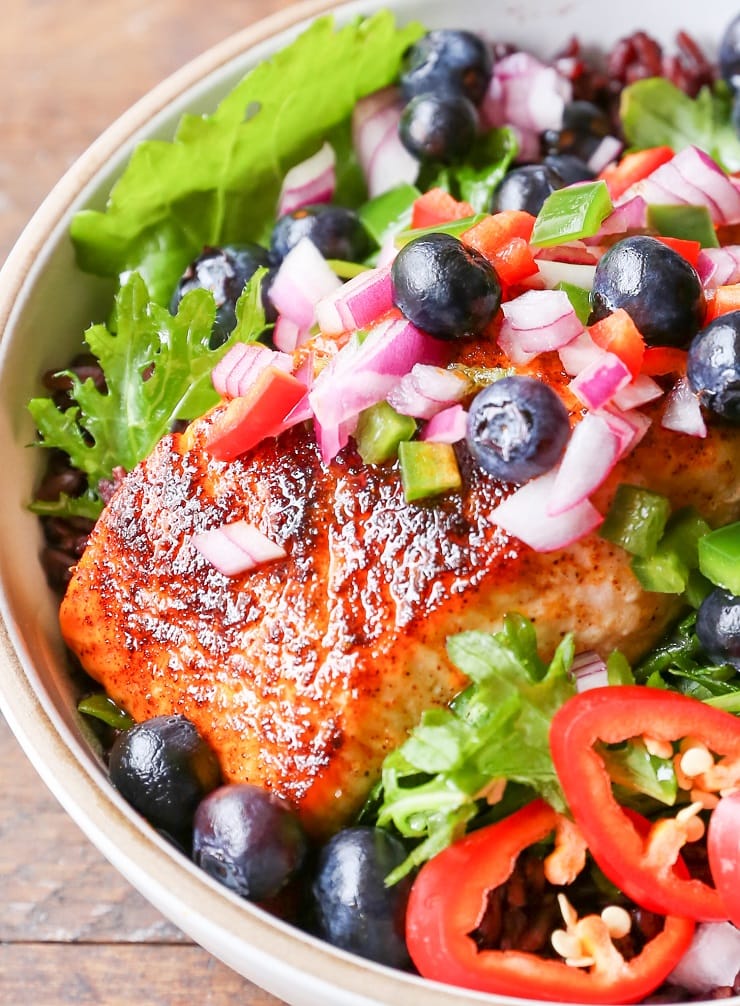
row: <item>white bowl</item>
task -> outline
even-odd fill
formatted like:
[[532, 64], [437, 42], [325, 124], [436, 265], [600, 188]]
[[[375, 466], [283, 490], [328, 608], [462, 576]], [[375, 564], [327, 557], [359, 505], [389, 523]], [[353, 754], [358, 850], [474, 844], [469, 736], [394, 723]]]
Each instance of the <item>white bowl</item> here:
[[[495, 999], [434, 984], [372, 964], [334, 949], [238, 899], [171, 850], [117, 795], [87, 741], [75, 709], [56, 618], [56, 600], [48, 589], [38, 560], [41, 538], [36, 519], [26, 509], [41, 468], [41, 452], [28, 449], [35, 432], [25, 404], [38, 390], [38, 375], [69, 358], [87, 324], [104, 316], [110, 288], [76, 269], [68, 236], [69, 219], [82, 206], [100, 206], [138, 139], [170, 136], [182, 111], [209, 111], [246, 71], [292, 39], [311, 18], [333, 7], [327, 0], [313, 0], [264, 20], [203, 55], [158, 87], [118, 120], [80, 159], [53, 190], [29, 224], [0, 274], [0, 469], [7, 474], [0, 482], [0, 510], [4, 517], [0, 555], [0, 703], [2, 711], [40, 775], [92, 842], [164, 915], [229, 966], [295, 1006], [372, 1006], [417, 1003], [427, 1006], [458, 1006], [462, 1003], [491, 1003]], [[340, 21], [387, 6], [395, 7], [401, 20], [418, 18], [428, 25], [477, 28], [493, 38], [523, 44], [548, 57], [574, 33], [587, 45], [600, 46], [642, 27], [663, 42], [672, 44], [677, 27], [685, 28], [710, 51], [721, 30], [736, 13], [735, 0], [665, 5], [664, 0], [625, 0], [608, 6], [588, 0], [457, 0], [396, 0], [389, 5], [372, 0], [336, 8]]]

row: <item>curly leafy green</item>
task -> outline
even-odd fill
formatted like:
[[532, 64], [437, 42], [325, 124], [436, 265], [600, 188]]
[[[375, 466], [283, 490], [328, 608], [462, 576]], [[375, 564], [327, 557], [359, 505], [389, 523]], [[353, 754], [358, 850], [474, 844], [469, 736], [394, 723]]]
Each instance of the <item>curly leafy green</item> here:
[[393, 825], [403, 837], [419, 841], [403, 864], [386, 880], [391, 884], [450, 844], [486, 804], [486, 794], [500, 779], [526, 786], [530, 798], [538, 792], [560, 810], [566, 806], [550, 755], [548, 735], [552, 714], [576, 690], [569, 671], [573, 656], [573, 637], [564, 638], [548, 666], [538, 655], [533, 623], [518, 614], [509, 614], [499, 633], [467, 632], [448, 638], [448, 651], [452, 661], [472, 682], [447, 709], [428, 710], [402, 746], [387, 756], [382, 767], [380, 792], [374, 795], [374, 811], [379, 826]]
[[740, 142], [732, 122], [732, 97], [727, 87], [720, 84], [713, 89], [706, 87], [693, 99], [665, 78], [654, 77], [635, 82], [624, 89], [620, 101], [620, 115], [625, 136], [629, 145], [638, 149], [666, 145], [677, 151], [694, 144], [704, 150], [728, 172], [740, 171]]
[[111, 192], [105, 212], [86, 210], [76, 215], [71, 228], [80, 267], [95, 274], [115, 276], [134, 269], [141, 273], [155, 302], [166, 304], [180, 274], [205, 245], [263, 239], [273, 220], [282, 179], [288, 168], [316, 151], [335, 129], [341, 147], [339, 189], [357, 188], [357, 178], [344, 177], [352, 170], [346, 124], [358, 99], [390, 83], [397, 73], [403, 51], [424, 31], [418, 23], [398, 28], [391, 13], [386, 11], [337, 29], [331, 16], [318, 19], [294, 42], [248, 73], [210, 116], [184, 115], [173, 142], [146, 140], [138, 145], [125, 171]]
[[98, 360], [106, 380], [102, 391], [91, 378], [83, 381], [72, 371], [65, 372], [71, 383], [70, 396], [76, 404], [61, 411], [50, 396], [31, 399], [29, 408], [38, 428], [40, 446], [64, 450], [73, 466], [86, 473], [90, 489], [78, 501], [65, 497], [49, 504], [35, 503], [35, 510], [61, 515], [96, 516], [102, 506], [97, 489], [99, 482], [110, 478], [115, 468], [132, 469], [178, 421], [196, 418], [219, 400], [210, 378], [214, 364], [237, 342], [254, 342], [265, 329], [265, 317], [259, 292], [263, 269], [248, 284], [237, 305], [237, 326], [225, 344], [214, 350], [209, 345], [215, 313], [214, 296], [207, 290], [194, 290], [183, 297], [176, 316], [151, 301], [145, 283], [137, 273], [131, 275], [116, 297], [116, 332], [99, 323], [85, 333], [86, 344]]

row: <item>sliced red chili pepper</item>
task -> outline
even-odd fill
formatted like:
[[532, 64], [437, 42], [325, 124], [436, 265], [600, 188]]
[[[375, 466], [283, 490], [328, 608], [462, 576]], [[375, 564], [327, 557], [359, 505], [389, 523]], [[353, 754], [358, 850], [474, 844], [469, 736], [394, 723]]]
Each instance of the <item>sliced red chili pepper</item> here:
[[686, 738], [725, 759], [723, 773], [740, 771], [740, 720], [730, 714], [682, 694], [641, 686], [623, 685], [592, 689], [571, 698], [556, 712], [551, 725], [550, 742], [553, 761], [570, 808], [598, 865], [630, 898], [651, 911], [690, 916], [696, 920], [715, 921], [728, 919], [727, 911], [716, 888], [698, 878], [682, 877], [673, 867], [684, 838], [677, 834], [675, 818], [666, 818], [654, 825], [648, 837], [641, 836], [613, 795], [610, 776], [595, 745], [620, 743], [635, 737], [648, 737], [658, 742], [675, 742]]
[[679, 917], [667, 917], [659, 934], [651, 939], [636, 956], [626, 961], [607, 938], [607, 945], [588, 969], [520, 950], [479, 949], [473, 935], [485, 917], [491, 891], [506, 882], [513, 872], [520, 853], [546, 838], [557, 828], [560, 815], [539, 799], [497, 824], [472, 832], [426, 863], [413, 884], [407, 909], [406, 935], [409, 952], [420, 973], [426, 978], [489, 993], [568, 1002], [625, 1003], [640, 1001], [663, 982], [689, 947], [694, 929], [694, 921]]

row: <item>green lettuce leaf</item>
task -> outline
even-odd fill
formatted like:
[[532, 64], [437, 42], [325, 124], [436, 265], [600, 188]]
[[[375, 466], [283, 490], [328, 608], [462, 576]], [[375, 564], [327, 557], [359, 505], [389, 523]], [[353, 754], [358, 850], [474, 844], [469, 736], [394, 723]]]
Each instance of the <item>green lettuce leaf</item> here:
[[704, 87], [694, 100], [666, 79], [656, 77], [638, 81], [624, 88], [620, 101], [620, 115], [625, 136], [630, 146], [638, 149], [666, 145], [677, 151], [693, 144], [704, 150], [728, 172], [740, 171], [740, 143], [732, 119], [732, 98], [728, 88], [720, 84], [713, 89]]
[[372, 797], [372, 814], [379, 826], [393, 825], [402, 836], [419, 842], [404, 862], [386, 880], [391, 884], [450, 844], [486, 805], [486, 792], [501, 779], [525, 787], [529, 799], [539, 793], [561, 812], [566, 806], [550, 755], [549, 728], [554, 711], [576, 691], [569, 673], [574, 647], [571, 635], [562, 641], [549, 665], [538, 657], [534, 625], [521, 615], [509, 614], [500, 633], [468, 632], [449, 637], [448, 650], [451, 660], [472, 682], [448, 708], [427, 711], [404, 744], [386, 757], [382, 768], [380, 788]]
[[209, 346], [216, 306], [211, 292], [196, 289], [183, 297], [176, 316], [150, 300], [146, 285], [137, 273], [131, 275], [115, 299], [116, 331], [112, 332], [103, 324], [94, 325], [84, 334], [87, 345], [101, 365], [107, 386], [100, 392], [91, 378], [82, 382], [73, 371], [68, 371], [74, 405], [61, 411], [51, 397], [35, 397], [28, 405], [39, 432], [39, 446], [66, 451], [73, 465], [88, 474], [88, 492], [77, 500], [62, 496], [56, 503], [35, 503], [36, 512], [95, 516], [102, 508], [97, 484], [110, 477], [117, 467], [131, 470], [179, 420], [193, 420], [217, 402], [219, 397], [212, 384], [211, 371], [220, 358], [237, 342], [253, 342], [265, 331], [265, 318], [259, 290], [265, 270], [259, 270], [249, 283], [237, 304], [237, 326], [226, 342], [215, 350]]
[[291, 166], [314, 153], [327, 138], [338, 146], [339, 185], [337, 198], [357, 196], [359, 181], [349, 153], [348, 119], [357, 100], [391, 82], [397, 74], [403, 52], [424, 30], [416, 23], [398, 29], [391, 13], [384, 11], [336, 30], [332, 17], [319, 18], [299, 38], [269, 60], [258, 65], [226, 96], [212, 115], [184, 115], [173, 142], [150, 140], [138, 144], [125, 171], [111, 192], [105, 212], [86, 210], [77, 214], [70, 229], [82, 269], [111, 277], [135, 270], [141, 273], [155, 302], [166, 305], [182, 271], [206, 245], [264, 239], [274, 218], [282, 177]]

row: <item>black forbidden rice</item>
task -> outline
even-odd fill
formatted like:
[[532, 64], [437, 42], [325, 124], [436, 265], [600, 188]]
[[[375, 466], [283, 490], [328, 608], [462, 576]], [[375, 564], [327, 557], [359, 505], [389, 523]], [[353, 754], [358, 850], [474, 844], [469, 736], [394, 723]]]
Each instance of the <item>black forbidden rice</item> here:
[[[664, 76], [692, 97], [716, 79], [716, 69], [689, 35], [680, 31], [675, 38], [677, 51], [670, 55], [647, 33], [639, 31], [618, 41], [608, 53], [602, 67], [594, 65], [574, 36], [553, 60], [559, 71], [571, 81], [574, 99], [592, 101], [610, 114], [615, 132], [619, 136], [618, 102], [623, 87], [637, 80], [656, 75]], [[546, 884], [541, 857], [523, 854], [508, 882], [490, 892], [487, 911], [479, 926], [471, 935], [480, 948], [493, 947], [555, 956], [550, 944], [550, 933], [562, 924], [555, 889]], [[40, 558], [50, 587], [60, 594], [66, 589], [73, 567], [85, 549], [94, 521], [78, 517], [41, 517], [45, 544]], [[50, 450], [44, 477], [36, 492], [36, 499], [53, 501], [62, 493], [75, 497], [87, 489], [86, 475], [72, 466], [62, 451]], [[682, 988], [666, 983], [643, 1002], [655, 1004], [724, 999], [740, 995], [740, 970], [731, 986], [723, 986], [695, 995]], [[660, 928], [659, 917], [636, 907], [631, 909], [633, 929], [619, 946], [627, 958], [635, 956]], [[92, 379], [102, 392], [106, 383], [96, 357], [83, 353], [75, 357], [67, 369], [74, 371], [81, 380]], [[42, 381], [62, 410], [72, 405], [70, 378], [49, 371]], [[126, 472], [118, 468], [110, 481], [98, 488], [105, 502]], [[494, 49], [495, 59], [515, 50], [501, 44]]]

